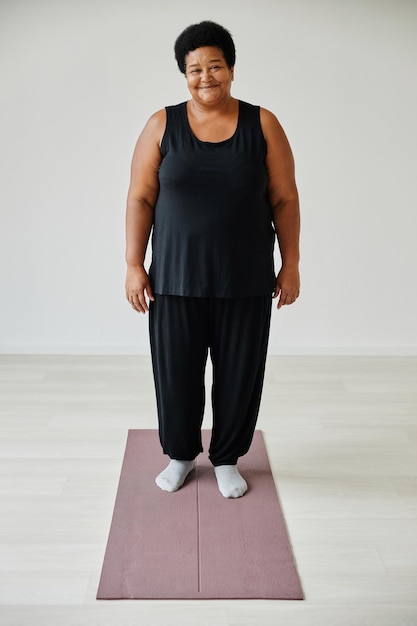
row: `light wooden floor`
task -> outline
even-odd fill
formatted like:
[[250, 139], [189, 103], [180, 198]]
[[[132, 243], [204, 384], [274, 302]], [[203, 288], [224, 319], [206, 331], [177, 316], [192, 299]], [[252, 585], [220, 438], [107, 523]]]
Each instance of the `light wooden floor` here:
[[[417, 358], [331, 357], [269, 357], [259, 427], [263, 430], [306, 597], [305, 602], [273, 601], [134, 601], [97, 602], [95, 598], [128, 429], [157, 427], [149, 357], [17, 357], [0, 357], [0, 487], [2, 498], [0, 525], [0, 624], [5, 625], [65, 625], [222, 626], [349, 626], [417, 626]], [[208, 413], [204, 427], [211, 427]]]

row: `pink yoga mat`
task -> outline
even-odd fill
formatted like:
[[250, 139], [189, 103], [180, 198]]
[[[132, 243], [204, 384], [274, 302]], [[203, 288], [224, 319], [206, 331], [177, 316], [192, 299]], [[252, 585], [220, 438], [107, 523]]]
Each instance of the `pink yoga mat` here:
[[[178, 492], [170, 493], [160, 490], [154, 482], [155, 476], [164, 469], [169, 459], [162, 454], [156, 430], [130, 430], [116, 500], [97, 597], [101, 599], [301, 599], [303, 595], [261, 432], [257, 430], [249, 453], [239, 460], [239, 467], [249, 486], [248, 492], [240, 499], [226, 499], [219, 493], [213, 469], [205, 453], [198, 457], [197, 466]], [[204, 449], [208, 448], [210, 431], [203, 431]]]

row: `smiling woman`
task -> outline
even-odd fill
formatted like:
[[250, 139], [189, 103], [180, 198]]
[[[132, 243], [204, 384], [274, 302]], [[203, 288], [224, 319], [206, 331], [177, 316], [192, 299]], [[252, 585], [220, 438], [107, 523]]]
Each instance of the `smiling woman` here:
[[[215, 375], [212, 391], [213, 425], [209, 454], [221, 494], [229, 499], [243, 496], [248, 486], [236, 467], [238, 458], [247, 453], [251, 444], [259, 410], [268, 342], [272, 297], [278, 297], [278, 307], [294, 303], [299, 294], [299, 211], [292, 153], [285, 135], [276, 117], [265, 109], [235, 99], [231, 94], [235, 61], [235, 47], [229, 31], [212, 22], [203, 22], [186, 28], [175, 43], [175, 55], [191, 96], [188, 101], [158, 111], [150, 118], [138, 140], [133, 157], [127, 205], [126, 296], [134, 310], [150, 313], [150, 337], [157, 402], [161, 446], [172, 462], [155, 480], [162, 490], [177, 491], [194, 467], [194, 459], [202, 451], [201, 432], [205, 396], [204, 373], [209, 350]], [[275, 237], [278, 242], [283, 266], [275, 277], [273, 255]], [[144, 266], [145, 253], [152, 230], [152, 262], [148, 273]]]

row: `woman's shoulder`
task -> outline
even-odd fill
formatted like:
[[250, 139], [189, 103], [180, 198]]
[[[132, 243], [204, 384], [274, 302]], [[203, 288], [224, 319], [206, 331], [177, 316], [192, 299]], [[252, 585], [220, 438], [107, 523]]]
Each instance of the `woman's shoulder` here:
[[250, 113], [256, 113], [260, 118], [262, 126], [279, 125], [279, 122], [275, 114], [269, 110], [259, 105], [252, 104], [242, 100], [239, 100], [240, 109], [246, 110]]
[[260, 108], [259, 105], [256, 105], [252, 103], [250, 103], [244, 100], [238, 99], [239, 106], [245, 108], [252, 109], [256, 108], [258, 109]]
[[166, 125], [166, 108], [157, 111], [152, 114], [148, 119], [143, 129], [141, 134], [141, 138], [145, 140], [149, 140], [150, 142], [160, 144], [165, 131]]
[[283, 129], [276, 115], [272, 112], [266, 108], [260, 107], [260, 120], [262, 129], [264, 134], [266, 138], [271, 135], [276, 138], [279, 136], [283, 137], [285, 134]]
[[182, 102], [175, 104], [169, 105], [165, 107], [165, 110], [181, 110], [185, 108], [187, 104], [187, 101], [182, 101]]
[[159, 128], [166, 126], [167, 119], [169, 116], [181, 113], [186, 106], [186, 102], [180, 102], [182, 103], [172, 105], [168, 105], [152, 114], [148, 120], [147, 125], [154, 128]]
[[260, 125], [262, 132], [265, 138], [269, 136], [278, 134], [283, 132], [282, 128], [275, 114], [269, 110], [259, 105], [256, 105], [240, 100], [239, 101], [240, 112], [244, 114], [245, 118], [254, 120], [255, 118]]
[[285, 132], [280, 122], [275, 114], [267, 109], [260, 107], [260, 121], [263, 134], [267, 144], [269, 155], [275, 155], [276, 160], [284, 163], [287, 159], [292, 162], [293, 159], [290, 145]]
[[153, 113], [149, 118], [146, 125], [151, 128], [156, 128], [166, 123], [166, 108], [163, 108]]
[[164, 108], [153, 113], [146, 122], [139, 136], [138, 145], [142, 148], [145, 146], [159, 146], [165, 131], [166, 125], [166, 112]]
[[279, 122], [277, 116], [271, 111], [261, 106], [260, 109], [260, 113], [261, 121], [267, 124], [271, 124], [275, 125], [280, 123]]
[[174, 123], [180, 114], [181, 116], [181, 111], [186, 107], [186, 101], [181, 103], [167, 106], [154, 112], [149, 118], [146, 123], [142, 134], [148, 137], [153, 141], [157, 141], [158, 145], [161, 145], [169, 120], [174, 120]]

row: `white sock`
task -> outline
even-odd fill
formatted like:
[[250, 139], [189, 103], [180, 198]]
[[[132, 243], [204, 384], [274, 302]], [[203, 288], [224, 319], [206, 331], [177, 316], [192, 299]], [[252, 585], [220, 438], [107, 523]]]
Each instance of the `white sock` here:
[[226, 498], [237, 498], [243, 496], [247, 490], [247, 483], [240, 474], [237, 468], [237, 465], [224, 465], [220, 466], [214, 467], [215, 474], [217, 479], [219, 489], [222, 495]]
[[183, 484], [187, 476], [193, 469], [195, 465], [195, 461], [183, 461], [172, 459], [166, 469], [157, 476], [155, 480], [156, 484], [164, 491], [173, 492], [177, 491]]

